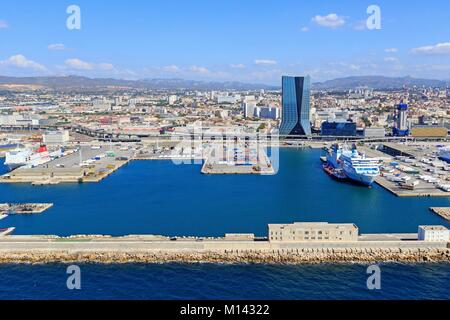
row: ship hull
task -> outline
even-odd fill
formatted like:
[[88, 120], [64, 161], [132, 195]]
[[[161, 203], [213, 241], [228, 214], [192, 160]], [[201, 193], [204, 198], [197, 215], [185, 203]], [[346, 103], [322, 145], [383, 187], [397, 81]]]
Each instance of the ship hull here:
[[439, 157], [439, 159], [448, 163], [450, 163], [450, 156], [443, 156]]
[[9, 171], [12, 171], [24, 165], [23, 163], [19, 164], [20, 163], [8, 163], [6, 164], [5, 162], [5, 164], [9, 169]]
[[365, 175], [361, 174], [358, 174], [354, 172], [345, 171], [345, 173], [350, 180], [355, 183], [366, 186], [371, 186], [374, 184], [376, 177], [372, 176]]

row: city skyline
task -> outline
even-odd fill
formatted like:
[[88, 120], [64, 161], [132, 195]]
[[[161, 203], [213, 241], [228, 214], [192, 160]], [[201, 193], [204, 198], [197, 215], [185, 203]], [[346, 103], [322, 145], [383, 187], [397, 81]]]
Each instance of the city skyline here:
[[[374, 3], [366, 1], [348, 1], [338, 4], [285, 1], [281, 4], [272, 0], [261, 5], [254, 1], [245, 2], [209, 3], [202, 1], [183, 3], [173, 1], [132, 4], [78, 1], [74, 3], [66, 1], [56, 4], [48, 2], [32, 3], [27, 1], [0, 4], [0, 76], [39, 76], [72, 75], [129, 79], [162, 78], [177, 78], [208, 81], [234, 81], [278, 85], [281, 75], [311, 75], [313, 82], [349, 76], [381, 75], [399, 77], [403, 76], [447, 80], [450, 67], [450, 43], [444, 32], [448, 27], [445, 17], [449, 4], [444, 2], [439, 6], [428, 7], [426, 15], [420, 4], [401, 1], [394, 3], [382, 0], [375, 3], [381, 9], [381, 30], [368, 30], [366, 24], [368, 7]], [[81, 30], [68, 30], [66, 24], [68, 7], [74, 4], [81, 9]]]

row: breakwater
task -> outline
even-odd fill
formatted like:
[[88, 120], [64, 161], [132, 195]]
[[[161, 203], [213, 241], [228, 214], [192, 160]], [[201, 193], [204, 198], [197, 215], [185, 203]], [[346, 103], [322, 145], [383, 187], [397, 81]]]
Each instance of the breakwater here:
[[0, 263], [24, 263], [28, 264], [61, 262], [66, 263], [165, 263], [173, 262], [188, 263], [213, 263], [300, 264], [343, 263], [403, 262], [407, 263], [426, 262], [450, 262], [450, 244], [445, 242], [399, 241], [366, 241], [323, 243], [319, 242], [285, 243], [272, 243], [268, 241], [241, 241], [211, 240], [206, 242], [189, 240], [183, 241], [160, 241], [158, 237], [142, 236], [137, 236], [118, 238], [99, 237], [67, 238], [56, 238], [32, 236], [11, 236], [0, 239]]

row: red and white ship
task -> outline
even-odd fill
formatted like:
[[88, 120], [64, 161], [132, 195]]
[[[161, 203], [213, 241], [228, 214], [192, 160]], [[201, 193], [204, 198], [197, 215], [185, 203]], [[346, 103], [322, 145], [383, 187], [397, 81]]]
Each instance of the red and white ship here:
[[45, 145], [41, 145], [37, 150], [33, 150], [29, 148], [14, 150], [6, 153], [5, 162], [4, 164], [10, 168], [11, 171], [19, 167], [25, 166], [30, 167], [35, 167], [46, 163], [51, 161], [52, 159]]

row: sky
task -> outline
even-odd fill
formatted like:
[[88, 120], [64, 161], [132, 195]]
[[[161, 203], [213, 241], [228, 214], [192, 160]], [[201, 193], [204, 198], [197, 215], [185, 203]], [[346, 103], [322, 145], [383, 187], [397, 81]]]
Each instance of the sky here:
[[[446, 0], [412, 1], [400, 0], [342, 0], [338, 1], [308, 0], [92, 0], [1, 0], [0, 5], [0, 75], [23, 76], [78, 75], [93, 77], [108, 77], [128, 79], [163, 78], [176, 78], [212, 81], [235, 81], [279, 85], [282, 75], [310, 75], [315, 82], [342, 77], [364, 75], [407, 76], [449, 80], [450, 76], [450, 2]], [[73, 25], [77, 22], [67, 10], [73, 4], [80, 9], [80, 29], [68, 29], [67, 20]], [[367, 10], [373, 4], [380, 9], [380, 20], [375, 20]]]

